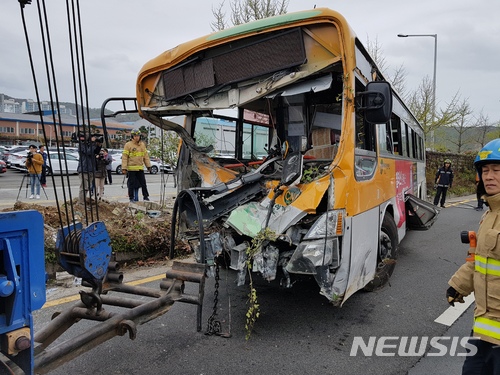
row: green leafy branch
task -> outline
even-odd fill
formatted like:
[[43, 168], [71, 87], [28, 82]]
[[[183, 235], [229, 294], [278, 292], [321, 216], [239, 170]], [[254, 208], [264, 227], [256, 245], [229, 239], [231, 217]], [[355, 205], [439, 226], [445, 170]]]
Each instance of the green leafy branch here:
[[246, 263], [249, 276], [250, 290], [248, 295], [249, 299], [248, 301], [249, 305], [246, 315], [246, 322], [245, 327], [246, 333], [245, 337], [247, 341], [250, 338], [254, 325], [260, 314], [260, 307], [258, 301], [256, 289], [254, 287], [251, 270], [252, 270], [252, 262], [255, 256], [261, 252], [263, 247], [267, 242], [276, 240], [277, 236], [275, 232], [268, 228], [264, 228], [252, 239], [250, 247], [246, 251], [247, 256]]
[[301, 180], [301, 183], [309, 183], [311, 182], [320, 175], [320, 171], [319, 167], [315, 166], [312, 166], [304, 170], [303, 173]]

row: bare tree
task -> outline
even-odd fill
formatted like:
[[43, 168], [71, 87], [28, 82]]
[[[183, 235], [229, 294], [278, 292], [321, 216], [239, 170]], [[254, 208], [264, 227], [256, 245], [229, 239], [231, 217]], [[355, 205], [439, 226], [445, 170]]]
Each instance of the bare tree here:
[[494, 125], [490, 123], [488, 116], [483, 114], [483, 112], [481, 111], [475, 122], [474, 127], [475, 140], [479, 145], [481, 149], [489, 140], [490, 140], [488, 136], [491, 130]]
[[[230, 21], [231, 25], [238, 25], [265, 18], [281, 14], [285, 14], [287, 11], [289, 0], [233, 0], [230, 5], [231, 10]], [[212, 12], [216, 21], [211, 22], [211, 27], [213, 31], [218, 31], [226, 29], [229, 25], [228, 21], [226, 21], [226, 15], [223, 10], [225, 3], [224, 1], [215, 8], [212, 8]]]
[[456, 152], [461, 153], [463, 149], [466, 134], [470, 132], [473, 128], [472, 115], [473, 111], [470, 106], [468, 99], [463, 99], [459, 105], [457, 109], [457, 114], [456, 121], [450, 124], [450, 128], [454, 130], [458, 135], [455, 137], [450, 137], [449, 142], [453, 144], [457, 147]]
[[210, 23], [210, 24], [212, 31], [218, 31], [226, 29], [228, 25], [227, 24], [225, 20], [226, 19], [226, 15], [224, 11], [223, 12], [224, 3], [226, 2], [223, 2], [219, 4], [217, 8], [212, 7], [212, 12], [214, 16], [215, 20]]
[[440, 127], [449, 125], [456, 121], [458, 115], [456, 110], [459, 97], [458, 91], [449, 103], [447, 103], [445, 108], [434, 111], [433, 101], [434, 99], [433, 84], [427, 75], [422, 81], [417, 90], [409, 94], [407, 100], [409, 107], [417, 119], [423, 126], [425, 139], [427, 141], [430, 134], [431, 134]]
[[382, 47], [379, 43], [377, 37], [373, 43], [367, 36], [367, 49], [376, 64], [381, 72], [391, 84], [394, 90], [397, 91], [403, 98], [405, 95], [405, 85], [406, 73], [403, 63], [398, 68], [394, 69], [392, 75], [388, 70], [386, 61], [383, 52]]

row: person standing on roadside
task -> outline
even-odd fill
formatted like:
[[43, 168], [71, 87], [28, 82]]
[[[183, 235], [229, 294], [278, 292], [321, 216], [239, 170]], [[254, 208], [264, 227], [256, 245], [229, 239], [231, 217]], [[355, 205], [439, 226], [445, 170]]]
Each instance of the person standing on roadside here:
[[40, 199], [40, 178], [42, 170], [43, 163], [43, 159], [42, 155], [37, 152], [37, 145], [30, 145], [28, 153], [26, 158], [25, 165], [28, 171], [30, 179], [31, 193], [29, 199]]
[[127, 174], [128, 178], [127, 186], [128, 188], [128, 194], [130, 202], [138, 201], [137, 193], [138, 189], [142, 187], [143, 201], [149, 201], [149, 196], [144, 173], [144, 165], [150, 172], [151, 168], [151, 162], [145, 144], [141, 139], [141, 134], [139, 130], [132, 130], [131, 132], [132, 140], [126, 143], [122, 155], [122, 173]]
[[98, 200], [101, 200], [104, 193], [104, 184], [107, 172], [106, 169], [108, 163], [109, 163], [104, 154], [104, 149], [102, 149], [97, 156], [96, 154], [96, 164], [95, 179], [96, 195], [98, 198]]
[[42, 173], [41, 171], [40, 182], [42, 187], [46, 187], [46, 177], [47, 159], [48, 155], [47, 154], [45, 151], [45, 146], [43, 145], [41, 145], [38, 152], [42, 155], [43, 160]]
[[79, 132], [78, 137], [78, 145], [79, 161], [77, 170], [80, 178], [79, 200], [79, 204], [84, 205], [85, 203], [85, 199], [92, 186], [94, 179], [94, 173], [96, 169], [96, 156], [95, 151], [96, 149], [95, 136], [92, 136], [87, 140], [84, 132]]
[[105, 184], [107, 184], [111, 185], [112, 183], [112, 164], [113, 160], [111, 155], [109, 153], [107, 148], [105, 148], [103, 149], [105, 158], [106, 159], [108, 163], [106, 165], [106, 173]]
[[446, 159], [442, 167], [438, 169], [435, 178], [435, 182], [437, 191], [434, 200], [434, 205], [437, 206], [440, 200], [440, 207], [445, 209], [445, 204], [446, 196], [448, 189], [452, 187], [452, 184], [454, 176], [453, 172], [451, 168], [451, 159]]
[[477, 239], [476, 247], [469, 249], [474, 252], [468, 256], [466, 261], [455, 273], [448, 282], [449, 287], [446, 291], [446, 297], [449, 304], [454, 307], [454, 303], [464, 303], [464, 297], [474, 292], [475, 304], [472, 336], [468, 343], [468, 351], [462, 369], [462, 375], [500, 375], [500, 277], [499, 273], [500, 255], [500, 139], [495, 139], [485, 145], [477, 155], [474, 164], [480, 179], [478, 189], [489, 208], [482, 217], [476, 237]]

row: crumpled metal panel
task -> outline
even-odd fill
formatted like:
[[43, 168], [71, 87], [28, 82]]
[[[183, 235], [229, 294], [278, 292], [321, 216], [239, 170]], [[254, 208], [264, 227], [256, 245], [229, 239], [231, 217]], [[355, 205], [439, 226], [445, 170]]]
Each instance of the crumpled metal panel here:
[[[267, 198], [263, 203], [251, 202], [241, 206], [232, 211], [227, 221], [227, 223], [240, 233], [253, 238], [265, 227], [266, 218], [268, 213], [268, 208], [265, 204], [271, 204]], [[308, 214], [292, 206], [288, 206], [274, 205], [269, 222], [269, 229], [278, 235], [282, 234], [286, 229], [295, 224]]]

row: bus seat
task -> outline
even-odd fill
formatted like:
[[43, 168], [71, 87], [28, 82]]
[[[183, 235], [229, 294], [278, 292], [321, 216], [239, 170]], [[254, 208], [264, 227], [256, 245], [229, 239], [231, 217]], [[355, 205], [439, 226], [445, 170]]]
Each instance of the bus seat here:
[[313, 148], [309, 150], [305, 153], [305, 157], [313, 157], [319, 159], [331, 159], [333, 160], [336, 154], [338, 147], [337, 145], [332, 145], [332, 130], [328, 128], [314, 128], [311, 133], [312, 139], [312, 144]]

